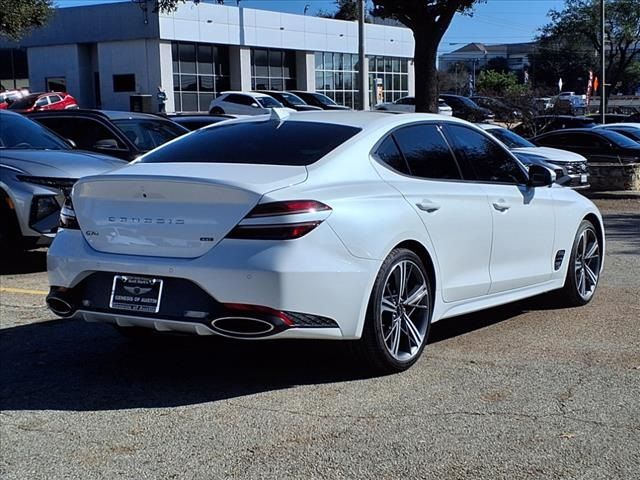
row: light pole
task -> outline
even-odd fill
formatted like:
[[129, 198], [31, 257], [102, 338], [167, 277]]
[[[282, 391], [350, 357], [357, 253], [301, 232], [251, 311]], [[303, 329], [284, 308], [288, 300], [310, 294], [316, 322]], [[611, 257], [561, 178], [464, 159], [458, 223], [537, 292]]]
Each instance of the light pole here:
[[366, 110], [366, 103], [368, 91], [368, 75], [365, 75], [366, 71], [365, 64], [366, 60], [365, 51], [365, 21], [366, 0], [356, 0], [358, 3], [358, 36], [359, 40], [358, 44], [359, 64], [359, 89], [358, 94], [360, 106], [362, 110]]
[[602, 124], [605, 124], [606, 108], [605, 85], [606, 53], [606, 40], [605, 17], [605, 0], [601, 0], [601, 43], [602, 47], [601, 64], [601, 118]]

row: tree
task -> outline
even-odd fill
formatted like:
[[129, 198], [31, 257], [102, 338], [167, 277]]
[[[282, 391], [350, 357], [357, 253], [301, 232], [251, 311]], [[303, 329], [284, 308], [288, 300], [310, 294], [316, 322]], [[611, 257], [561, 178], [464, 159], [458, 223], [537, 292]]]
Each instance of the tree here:
[[496, 97], [502, 97], [520, 92], [523, 86], [523, 85], [518, 82], [517, 76], [513, 73], [504, 73], [493, 70], [482, 70], [478, 76], [476, 88], [480, 95]]
[[508, 61], [506, 57], [496, 57], [488, 60], [482, 70], [491, 70], [502, 73], [506, 73], [510, 71]]
[[322, 11], [318, 12], [318, 16], [326, 18], [330, 18], [342, 20], [352, 21], [356, 21], [358, 18], [358, 2], [355, 0], [334, 0], [336, 11], [332, 12]]
[[51, 16], [53, 11], [52, 6], [53, 0], [0, 0], [0, 36], [5, 37], [11, 40], [18, 40], [22, 37], [32, 28], [41, 26], [45, 24]]
[[[550, 50], [540, 52], [541, 56], [551, 53], [558, 53], [558, 60], [570, 63], [574, 69], [578, 67], [582, 69], [580, 77], [587, 78], [589, 68], [598, 73], [603, 48], [606, 55], [606, 82], [614, 87], [622, 82], [627, 71], [636, 59], [640, 57], [640, 51], [637, 47], [640, 36], [640, 0], [605, 0], [606, 13], [605, 18], [605, 46], [603, 47], [601, 33], [600, 2], [592, 0], [566, 0], [564, 9], [550, 11], [551, 23], [544, 27], [540, 36], [540, 45]], [[574, 52], [560, 51], [566, 47], [572, 48]], [[605, 93], [607, 97], [612, 92], [613, 88], [608, 88]], [[577, 57], [572, 57], [570, 53], [575, 53]], [[556, 46], [558, 50], [551, 50]], [[576, 66], [576, 59], [580, 64]]]
[[470, 13], [473, 6], [481, 0], [373, 0], [374, 6], [373, 14], [383, 18], [394, 18], [413, 31], [415, 43], [414, 57], [416, 90], [415, 94], [416, 112], [438, 112], [438, 79], [436, 66], [438, 45], [456, 13]]

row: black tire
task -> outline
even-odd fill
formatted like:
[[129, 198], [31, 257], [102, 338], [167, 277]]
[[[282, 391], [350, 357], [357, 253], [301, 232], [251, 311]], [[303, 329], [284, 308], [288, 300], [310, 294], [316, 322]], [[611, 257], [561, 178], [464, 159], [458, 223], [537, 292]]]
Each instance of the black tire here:
[[215, 107], [211, 109], [209, 113], [212, 114], [223, 114], [225, 113], [223, 109], [219, 107]]
[[[412, 251], [405, 249], [394, 249], [383, 263], [377, 276], [369, 302], [362, 338], [352, 344], [352, 349], [357, 359], [365, 369], [377, 374], [383, 374], [401, 372], [412, 366], [422, 354], [427, 342], [433, 308], [431, 284], [426, 270], [420, 258]], [[407, 316], [418, 320], [412, 324], [421, 335], [422, 339], [419, 345], [411, 343], [409, 332], [410, 328], [403, 316], [412, 307], [405, 305], [394, 313], [382, 309], [383, 297], [392, 298], [393, 294], [392, 282], [393, 282], [401, 263], [410, 264], [416, 271], [410, 270], [407, 281], [412, 277], [424, 283], [424, 288], [420, 285], [421, 294], [420, 307], [413, 308]], [[399, 322], [397, 335], [401, 336], [397, 343], [409, 349], [404, 358], [398, 358], [398, 352], [394, 356], [385, 340], [385, 332], [393, 344], [393, 326], [395, 321]], [[398, 304], [402, 304], [402, 295], [398, 295]], [[416, 293], [418, 293], [418, 284], [416, 283]]]
[[[588, 220], [583, 220], [576, 233], [572, 247], [564, 287], [557, 292], [557, 300], [562, 306], [569, 307], [583, 306], [590, 302], [596, 290], [600, 274], [600, 270], [602, 263], [602, 247], [600, 238], [596, 229], [592, 222]], [[584, 262], [583, 257], [595, 246], [598, 251]], [[592, 275], [595, 274], [595, 281]]]

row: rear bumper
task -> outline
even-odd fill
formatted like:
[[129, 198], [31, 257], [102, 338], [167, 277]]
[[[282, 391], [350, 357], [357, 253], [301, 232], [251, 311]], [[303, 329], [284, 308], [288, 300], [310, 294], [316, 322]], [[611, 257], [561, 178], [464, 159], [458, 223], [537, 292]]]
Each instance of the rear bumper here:
[[[179, 313], [197, 309], [190, 306], [192, 296], [185, 284], [192, 285], [211, 299], [211, 305], [230, 304], [259, 305], [275, 310], [322, 317], [333, 321], [338, 328], [289, 327], [285, 329], [275, 329], [267, 338], [358, 338], [374, 279], [380, 266], [380, 262], [358, 258], [351, 255], [328, 225], [322, 225], [306, 236], [292, 241], [224, 240], [203, 256], [192, 259], [135, 256], [101, 253], [91, 248], [78, 231], [61, 230], [48, 252], [49, 285], [69, 289], [71, 295], [76, 295], [77, 310], [74, 316], [90, 321], [110, 322], [120, 325], [144, 326], [161, 330], [191, 331], [198, 334], [216, 333], [210, 325], [211, 319], [195, 320]], [[168, 279], [167, 285], [175, 291], [163, 293], [173, 308], [172, 314], [137, 315], [133, 312], [115, 311], [93, 301], [93, 297], [79, 298], [87, 291], [85, 286], [98, 276], [109, 277], [116, 274], [151, 276]], [[110, 293], [104, 283], [93, 282], [102, 292], [103, 296]], [[206, 302], [202, 300], [197, 304], [201, 306]]]

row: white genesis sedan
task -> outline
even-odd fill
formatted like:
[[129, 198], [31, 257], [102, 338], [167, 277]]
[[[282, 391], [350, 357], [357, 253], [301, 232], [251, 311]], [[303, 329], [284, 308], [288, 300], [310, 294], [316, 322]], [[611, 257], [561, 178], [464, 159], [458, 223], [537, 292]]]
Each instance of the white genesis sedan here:
[[61, 214], [61, 228], [47, 256], [51, 289], [46, 302], [57, 315], [114, 324], [122, 331], [149, 329], [248, 339], [338, 339], [352, 341], [360, 359], [377, 372], [401, 371], [412, 365], [424, 350], [431, 322], [556, 290], [566, 306], [584, 305], [592, 300], [603, 265], [605, 243], [602, 219], [594, 204], [574, 191], [554, 184], [554, 171], [535, 164], [527, 171], [504, 146], [476, 126], [458, 119], [426, 114], [389, 115], [371, 112], [305, 112], [286, 114], [276, 110], [269, 116], [230, 120], [199, 130], [165, 144], [115, 172], [80, 179]]

